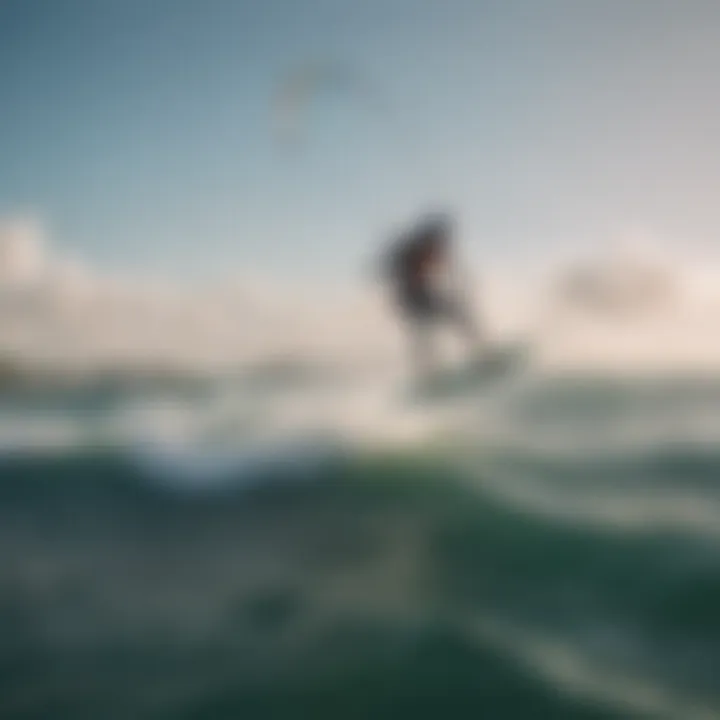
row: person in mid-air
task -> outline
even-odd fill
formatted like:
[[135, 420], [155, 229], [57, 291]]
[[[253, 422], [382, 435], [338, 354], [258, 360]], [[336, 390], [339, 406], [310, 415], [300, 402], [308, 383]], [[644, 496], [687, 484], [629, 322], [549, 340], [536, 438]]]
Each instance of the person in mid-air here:
[[385, 258], [385, 277], [391, 288], [397, 310], [407, 325], [412, 344], [413, 363], [421, 374], [437, 368], [437, 353], [432, 340], [433, 331], [439, 326], [453, 326], [461, 332], [475, 352], [480, 349], [481, 339], [479, 330], [467, 302], [461, 300], [457, 277], [453, 277], [456, 261], [454, 250], [454, 224], [450, 216], [445, 214], [434, 214], [425, 217], [392, 244]]

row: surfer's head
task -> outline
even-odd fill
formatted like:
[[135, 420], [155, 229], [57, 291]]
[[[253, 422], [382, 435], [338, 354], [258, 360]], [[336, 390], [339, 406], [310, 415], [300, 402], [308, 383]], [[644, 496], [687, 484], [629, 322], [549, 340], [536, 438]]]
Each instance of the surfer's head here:
[[449, 214], [443, 213], [434, 213], [423, 218], [417, 227], [417, 236], [419, 243], [426, 251], [434, 256], [442, 256], [449, 251], [453, 232], [453, 223]]

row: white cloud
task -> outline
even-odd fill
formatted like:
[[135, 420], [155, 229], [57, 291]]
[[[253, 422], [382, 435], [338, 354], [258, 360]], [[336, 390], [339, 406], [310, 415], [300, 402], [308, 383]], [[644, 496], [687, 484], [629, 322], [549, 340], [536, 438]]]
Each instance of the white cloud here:
[[7, 287], [28, 286], [39, 282], [46, 268], [47, 260], [43, 233], [40, 224], [34, 220], [23, 218], [0, 221], [0, 285]]
[[[96, 365], [164, 365], [175, 368], [232, 366], [290, 354], [308, 360], [385, 363], [396, 368], [403, 366], [405, 337], [374, 288], [318, 286], [246, 274], [204, 287], [184, 287], [171, 281], [111, 276], [98, 272], [89, 265], [49, 252], [39, 223], [25, 220], [0, 223], [0, 350], [31, 361], [62, 362], [78, 368]], [[720, 319], [719, 277], [720, 268], [705, 264], [700, 268], [676, 261], [670, 268], [679, 291], [659, 308], [645, 308], [642, 314], [599, 318], [588, 308], [580, 308], [569, 323], [566, 317], [557, 320], [546, 312], [547, 286], [514, 268], [478, 274], [477, 303], [492, 333], [520, 333], [529, 328], [544, 361], [559, 367], [658, 367], [664, 363], [720, 367], [720, 342], [714, 329]], [[561, 278], [572, 264], [563, 262], [554, 278]], [[634, 268], [642, 256], [636, 252], [632, 256]], [[632, 272], [622, 276], [623, 282], [632, 280]]]

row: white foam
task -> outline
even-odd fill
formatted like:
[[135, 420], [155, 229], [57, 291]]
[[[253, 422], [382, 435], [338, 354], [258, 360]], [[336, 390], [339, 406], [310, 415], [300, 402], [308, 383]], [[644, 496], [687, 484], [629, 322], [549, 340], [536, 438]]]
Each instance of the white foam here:
[[518, 626], [490, 617], [477, 617], [465, 626], [466, 631], [483, 643], [489, 643], [551, 682], [563, 693], [598, 702], [601, 706], [614, 708], [628, 717], [650, 717], [666, 720], [712, 720], [718, 716], [718, 708], [675, 690], [650, 677], [644, 677], [632, 668], [618, 669], [606, 661], [601, 662], [571, 640], [542, 633], [531, 627]]

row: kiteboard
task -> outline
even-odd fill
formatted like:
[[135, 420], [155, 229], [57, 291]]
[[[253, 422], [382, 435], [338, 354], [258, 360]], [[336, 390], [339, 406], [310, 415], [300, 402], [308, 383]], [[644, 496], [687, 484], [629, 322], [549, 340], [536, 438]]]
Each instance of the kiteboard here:
[[477, 355], [455, 366], [437, 370], [411, 383], [410, 396], [414, 401], [437, 401], [450, 400], [469, 395], [504, 378], [515, 375], [523, 370], [529, 362], [530, 347], [527, 343], [516, 342], [496, 345], [486, 348]]

